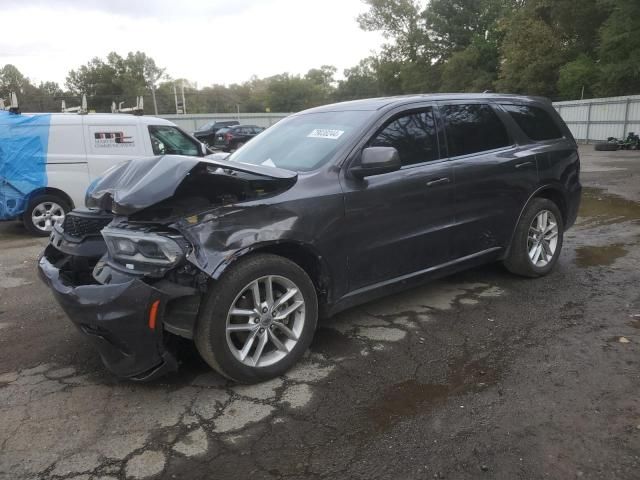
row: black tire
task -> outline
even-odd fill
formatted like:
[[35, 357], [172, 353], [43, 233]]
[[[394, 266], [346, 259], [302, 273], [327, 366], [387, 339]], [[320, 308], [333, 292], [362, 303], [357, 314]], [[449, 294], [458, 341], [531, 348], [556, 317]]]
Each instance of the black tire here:
[[[562, 216], [560, 211], [556, 204], [550, 200], [545, 198], [534, 198], [529, 202], [518, 223], [507, 256], [503, 262], [506, 268], [511, 272], [518, 275], [534, 278], [546, 275], [553, 269], [559, 257], [562, 248], [563, 240], [564, 226]], [[556, 247], [552, 257], [545, 266], [539, 266], [535, 265], [529, 255], [528, 247], [529, 229], [532, 223], [539, 213], [544, 210], [550, 211], [555, 216], [558, 231]]]
[[31, 235], [45, 237], [51, 234], [51, 230], [43, 230], [34, 223], [32, 219], [34, 211], [40, 205], [49, 203], [58, 205], [63, 211], [65, 215], [71, 210], [71, 208], [67, 200], [57, 195], [51, 194], [44, 194], [40, 195], [37, 195], [31, 198], [22, 216], [24, 227]]
[[[303, 355], [311, 343], [317, 325], [318, 309], [316, 290], [311, 280], [303, 269], [293, 262], [280, 256], [269, 254], [254, 254], [238, 260], [217, 282], [211, 284], [205, 296], [199, 314], [194, 338], [196, 346], [203, 359], [213, 368], [226, 377], [241, 383], [256, 383], [282, 375], [292, 367]], [[298, 288], [305, 303], [305, 318], [302, 330], [295, 345], [284, 358], [271, 365], [258, 367], [246, 365], [234, 356], [227, 342], [226, 331], [227, 315], [237, 297], [248, 284], [255, 280], [268, 275], [277, 275], [291, 280]]]
[[616, 151], [619, 149], [619, 145], [614, 143], [604, 142], [603, 143], [599, 143], [594, 146], [595, 150], [598, 151]]

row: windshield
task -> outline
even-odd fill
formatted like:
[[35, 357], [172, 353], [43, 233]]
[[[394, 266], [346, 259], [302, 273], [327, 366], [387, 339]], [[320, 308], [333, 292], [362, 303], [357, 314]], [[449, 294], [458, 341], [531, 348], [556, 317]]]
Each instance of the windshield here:
[[203, 130], [208, 130], [215, 124], [215, 120], [214, 122], [209, 122], [199, 127], [198, 130], [202, 131]]
[[324, 112], [305, 114], [292, 116], [282, 120], [257, 136], [230, 156], [229, 160], [250, 164], [270, 166], [296, 171], [310, 171], [319, 167], [331, 159], [340, 147], [349, 141], [372, 114], [368, 111], [342, 111], [338, 112]]

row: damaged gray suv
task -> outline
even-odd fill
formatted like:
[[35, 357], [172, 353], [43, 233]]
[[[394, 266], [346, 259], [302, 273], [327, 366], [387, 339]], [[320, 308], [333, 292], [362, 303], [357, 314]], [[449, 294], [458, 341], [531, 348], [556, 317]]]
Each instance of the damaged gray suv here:
[[257, 382], [282, 374], [299, 360], [311, 343], [319, 318], [443, 275], [485, 263], [501, 261], [514, 273], [535, 278], [549, 272], [558, 260], [564, 231], [575, 222], [581, 192], [577, 146], [570, 132], [546, 99], [505, 95], [420, 95], [355, 101], [316, 108], [287, 117], [226, 158], [171, 155], [125, 162], [111, 169], [87, 190], [86, 209], [72, 211], [54, 232], [39, 262], [39, 273], [73, 322], [94, 342], [106, 366], [117, 375], [144, 381], [177, 368], [174, 337], [192, 339], [204, 360], [223, 375], [238, 382]]

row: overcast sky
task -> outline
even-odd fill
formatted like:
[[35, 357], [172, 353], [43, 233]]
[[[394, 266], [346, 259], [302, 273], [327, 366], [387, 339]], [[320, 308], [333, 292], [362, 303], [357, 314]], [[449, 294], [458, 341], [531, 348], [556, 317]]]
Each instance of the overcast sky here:
[[63, 84], [68, 71], [85, 63], [95, 56], [104, 57], [112, 50], [124, 55], [130, 51], [142, 50], [149, 55], [174, 78], [186, 78], [198, 82], [199, 87], [212, 84], [242, 82], [254, 74], [262, 77], [284, 72], [305, 73], [308, 69], [325, 64], [336, 65], [339, 74], [379, 47], [383, 40], [378, 33], [362, 32], [355, 19], [366, 7], [361, 0], [63, 0], [0, 0], [2, 23], [0, 37], [0, 66], [10, 62], [35, 83], [50, 80]]

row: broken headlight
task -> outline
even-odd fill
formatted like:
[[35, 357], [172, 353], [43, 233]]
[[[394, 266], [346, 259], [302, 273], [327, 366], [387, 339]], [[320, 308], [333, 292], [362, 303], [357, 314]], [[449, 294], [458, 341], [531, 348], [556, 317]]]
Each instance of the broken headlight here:
[[153, 233], [149, 232], [139, 232], [123, 229], [106, 227], [101, 231], [111, 257], [124, 265], [129, 269], [136, 269], [135, 263], [149, 264], [161, 266], [173, 266], [183, 259], [186, 252], [184, 239], [178, 235]]

